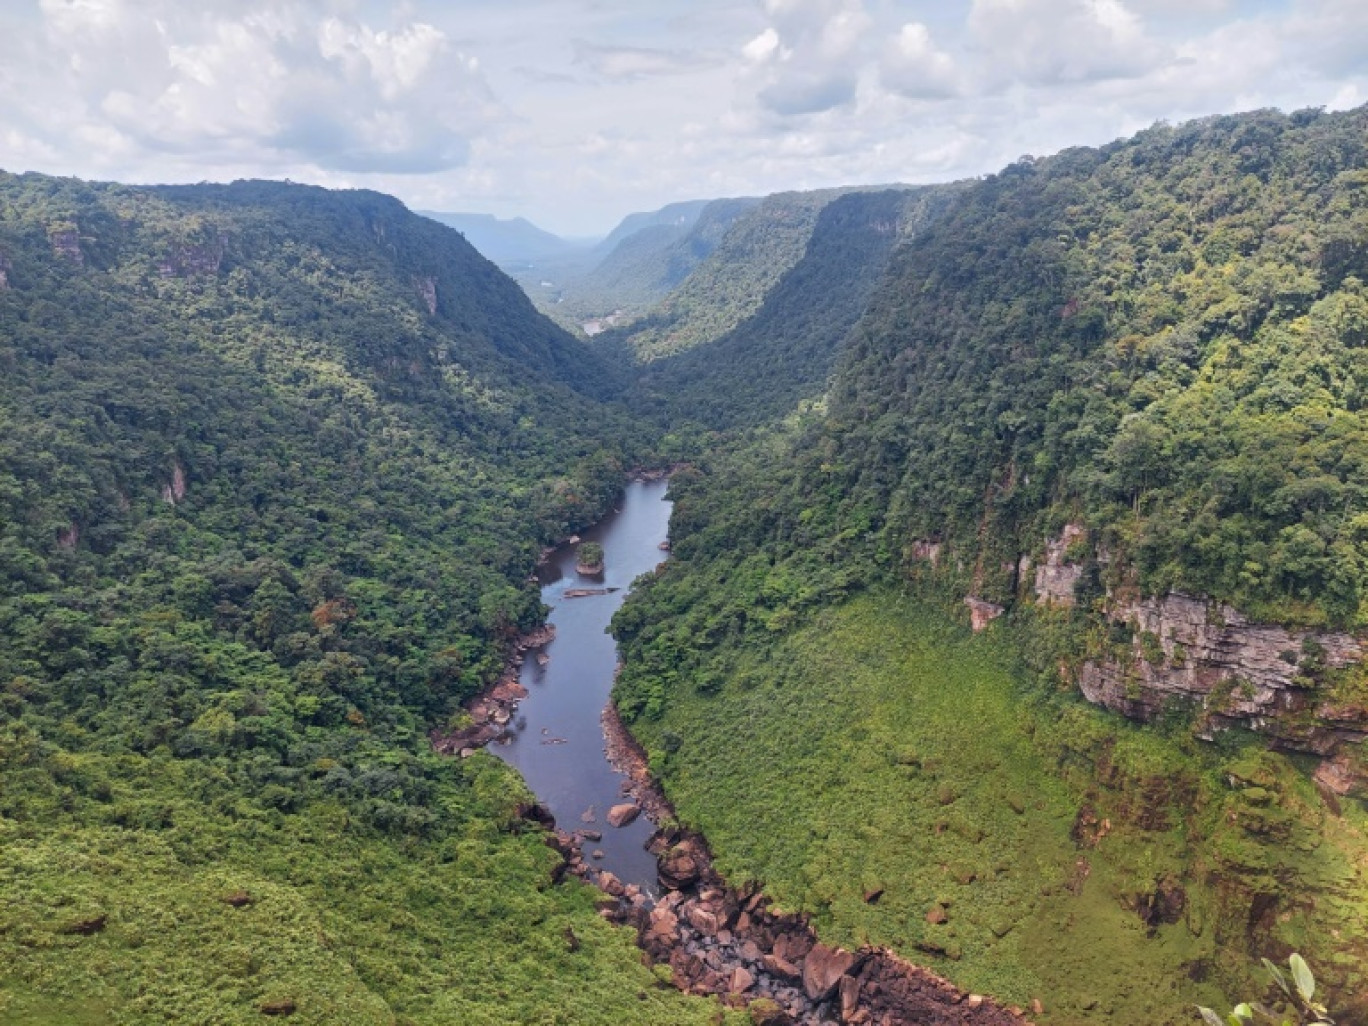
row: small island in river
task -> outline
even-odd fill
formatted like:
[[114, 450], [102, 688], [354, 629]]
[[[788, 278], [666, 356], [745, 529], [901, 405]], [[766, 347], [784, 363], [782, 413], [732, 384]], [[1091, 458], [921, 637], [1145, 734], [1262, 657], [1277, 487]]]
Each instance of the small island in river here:
[[601, 577], [604, 573], [604, 550], [602, 544], [595, 542], [584, 542], [578, 546], [576, 562], [576, 572], [582, 576]]

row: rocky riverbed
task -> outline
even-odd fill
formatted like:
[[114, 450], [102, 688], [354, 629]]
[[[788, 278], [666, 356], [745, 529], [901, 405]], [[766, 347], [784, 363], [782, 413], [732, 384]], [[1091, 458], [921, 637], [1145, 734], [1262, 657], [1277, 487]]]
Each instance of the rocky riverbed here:
[[[731, 888], [715, 871], [705, 838], [678, 827], [657, 828], [647, 845], [656, 858], [661, 897], [653, 903], [644, 893], [586, 865], [578, 849], [583, 837], [558, 831], [555, 842], [566, 857], [566, 870], [596, 884], [618, 903], [604, 906], [604, 916], [637, 929], [639, 944], [653, 963], [670, 966], [676, 986], [695, 993], [717, 995], [730, 1004], [749, 1007], [754, 1021], [765, 1025], [838, 1023], [896, 1026], [900, 1024], [998, 1026], [1021, 1023], [1026, 1011], [964, 992], [933, 973], [902, 960], [886, 949], [865, 947], [853, 952], [822, 944], [805, 918], [774, 913], [761, 890]], [[649, 774], [642, 751], [610, 705], [603, 714], [606, 756], [625, 775], [631, 800], [657, 823], [674, 821], [673, 810]]]
[[[505, 735], [516, 713], [518, 703], [528, 694], [518, 677], [529, 652], [542, 649], [555, 637], [555, 626], [548, 624], [518, 640], [513, 647], [496, 684], [465, 704], [467, 722], [447, 729], [438, 729], [431, 732], [430, 740], [435, 750], [444, 754], [465, 756]], [[544, 654], [539, 652], [538, 659], [544, 658]]]

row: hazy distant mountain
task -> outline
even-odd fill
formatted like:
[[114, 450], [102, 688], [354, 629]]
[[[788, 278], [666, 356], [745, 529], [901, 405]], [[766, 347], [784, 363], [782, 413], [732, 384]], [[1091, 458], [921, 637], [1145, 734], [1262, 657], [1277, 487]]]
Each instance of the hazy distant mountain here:
[[[697, 213], [691, 209], [697, 204], [677, 204], [652, 214], [631, 215], [594, 251], [599, 252], [616, 236], [620, 239], [605, 256], [567, 292], [566, 299], [607, 312], [618, 309], [640, 312], [660, 301], [712, 253], [735, 221], [759, 203], [758, 197], [707, 201]], [[623, 231], [633, 223], [637, 226], [632, 232]]]
[[502, 263], [505, 270], [520, 283], [541, 310], [565, 326], [582, 330], [586, 324], [616, 323], [615, 315], [635, 316], [654, 305], [678, 285], [714, 250], [734, 221], [760, 202], [757, 197], [672, 203], [655, 211], [628, 214], [605, 239], [590, 248], [569, 249], [536, 258]]
[[423, 215], [462, 232], [468, 241], [486, 258], [497, 264], [527, 261], [568, 254], [589, 249], [593, 242], [585, 240], [568, 240], [540, 228], [524, 218], [502, 219], [487, 214], [475, 213], [420, 211]]
[[671, 233], [675, 239], [686, 235], [712, 200], [696, 200], [669, 204], [655, 211], [629, 214], [601, 241], [594, 248], [600, 259], [609, 255], [625, 240], [647, 229], [671, 229], [672, 232], [658, 232], [652, 233], [662, 237]]

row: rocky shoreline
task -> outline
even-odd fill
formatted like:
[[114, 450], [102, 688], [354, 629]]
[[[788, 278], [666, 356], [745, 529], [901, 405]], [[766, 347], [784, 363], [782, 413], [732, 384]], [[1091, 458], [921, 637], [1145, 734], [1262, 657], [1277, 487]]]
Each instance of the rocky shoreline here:
[[[674, 985], [691, 993], [716, 996], [730, 1006], [747, 1008], [755, 1026], [816, 1026], [839, 1023], [855, 1026], [1018, 1026], [1025, 1012], [958, 989], [932, 972], [905, 962], [886, 949], [865, 947], [853, 952], [822, 944], [804, 917], [776, 913], [758, 887], [731, 888], [713, 868], [711, 853], [703, 836], [677, 826], [675, 812], [650, 773], [646, 753], [624, 725], [611, 701], [601, 714], [607, 761], [623, 776], [622, 803], [609, 810], [609, 830], [644, 812], [656, 827], [646, 846], [656, 860], [659, 897], [585, 861], [581, 846], [603, 838], [597, 828], [559, 829], [549, 811], [538, 803], [521, 806], [520, 816], [545, 828], [547, 843], [562, 855], [552, 877], [557, 882], [571, 874], [597, 886], [605, 895], [599, 910], [606, 919], [636, 929], [638, 942], [650, 963], [669, 967]], [[556, 635], [550, 624], [516, 640], [496, 684], [464, 705], [469, 718], [456, 727], [431, 731], [430, 739], [437, 752], [465, 757], [505, 736], [527, 691], [518, 679], [527, 655], [546, 646]], [[641, 471], [632, 477], [649, 480], [667, 476], [670, 471]]]
[[[518, 638], [511, 649], [496, 683], [490, 688], [471, 699], [464, 705], [470, 721], [458, 728], [435, 729], [428, 734], [433, 747], [438, 753], [468, 757], [476, 750], [504, 736], [516, 712], [517, 705], [528, 694], [518, 677], [529, 652], [543, 648], [555, 637], [555, 627], [545, 623], [536, 630]], [[538, 659], [545, 659], [539, 652]]]
[[[748, 1008], [759, 1026], [814, 1026], [825, 1023], [938, 1026], [1002, 1026], [1022, 1024], [1025, 1012], [961, 990], [930, 971], [907, 962], [885, 948], [865, 947], [853, 952], [822, 944], [805, 918], [773, 912], [767, 899], [757, 887], [732, 888], [715, 871], [705, 838], [674, 825], [675, 813], [648, 770], [645, 753], [610, 704], [603, 713], [605, 751], [614, 768], [626, 775], [626, 788], [635, 802], [659, 827], [647, 844], [657, 861], [662, 896], [654, 903], [631, 896], [603, 912], [610, 919], [637, 928], [639, 945], [654, 964], [669, 965], [676, 985], [692, 993], [717, 995], [730, 1005]], [[613, 881], [603, 888], [602, 873], [586, 867], [577, 873], [613, 895]], [[583, 866], [570, 836], [569, 870]]]

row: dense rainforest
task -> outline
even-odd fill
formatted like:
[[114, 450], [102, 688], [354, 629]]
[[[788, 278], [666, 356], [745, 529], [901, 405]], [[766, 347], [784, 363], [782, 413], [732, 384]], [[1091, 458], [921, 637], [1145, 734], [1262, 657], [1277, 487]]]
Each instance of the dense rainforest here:
[[1359, 635], [1368, 625], [1368, 461], [1362, 396], [1368, 393], [1368, 113], [1264, 112], [1154, 128], [1110, 146], [1021, 161], [977, 182], [683, 204], [620, 231], [595, 312], [631, 305], [643, 318], [587, 342], [556, 326], [456, 233], [380, 195], [270, 183], [144, 188], [0, 175], [0, 1011], [22, 1023], [254, 1022], [275, 1013], [297, 1022], [682, 1023], [744, 1018], [672, 989], [578, 883], [559, 884], [523, 784], [493, 757], [438, 758], [428, 732], [463, 722], [462, 703], [496, 680], [512, 642], [544, 615], [529, 577], [542, 547], [601, 516], [632, 466], [675, 462], [671, 562], [642, 581], [614, 621], [625, 663], [614, 696], [682, 820], [705, 834], [729, 880], [755, 883], [832, 943], [885, 945], [968, 988], [1031, 1008], [1040, 1023], [1180, 1023], [1263, 990], [1257, 959], [1305, 953], [1341, 1022], [1368, 1021], [1368, 818], [1363, 751], [1368, 700]]
[[624, 415], [601, 403], [615, 372], [536, 312], [517, 287], [452, 232], [382, 196], [266, 183], [148, 189], [101, 186], [29, 175], [0, 177], [0, 883], [0, 1019], [21, 1023], [255, 1022], [272, 1011], [309, 1023], [705, 1021], [711, 1012], [656, 984], [626, 935], [599, 920], [588, 888], [550, 887], [551, 853], [517, 811], [527, 793], [510, 771], [484, 755], [463, 762], [434, 756], [426, 736], [497, 675], [511, 639], [542, 616], [536, 590], [525, 582], [543, 544], [600, 515], [636, 456]]
[[[1040, 998], [1048, 1021], [1190, 1022], [1192, 1005], [1263, 992], [1256, 959], [1301, 950], [1321, 965], [1345, 1022], [1368, 1017], [1363, 738], [1366, 733], [1362, 660], [1334, 661], [1331, 648], [1354, 651], [1365, 614], [1364, 374], [1368, 111], [1260, 113], [1152, 128], [1129, 140], [1020, 163], [973, 184], [899, 249], [839, 352], [826, 396], [728, 449], [715, 446], [675, 478], [674, 562], [641, 588], [615, 621], [627, 665], [615, 693], [683, 817], [701, 827], [731, 877], [755, 880], [842, 943], [880, 942], [927, 959], [952, 978], [1023, 1003]], [[1120, 679], [1110, 704], [1137, 715], [1134, 724], [1082, 701], [1080, 681]], [[1195, 623], [1175, 623], [1169, 609], [1197, 610]], [[688, 386], [708, 393], [707, 367]]]

